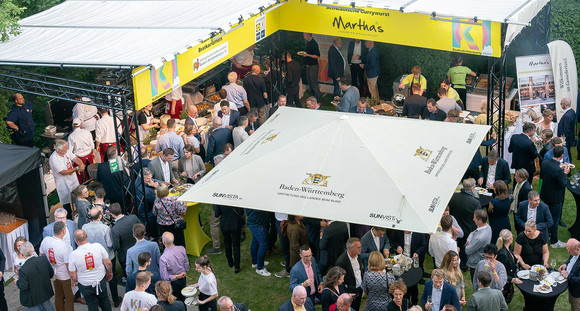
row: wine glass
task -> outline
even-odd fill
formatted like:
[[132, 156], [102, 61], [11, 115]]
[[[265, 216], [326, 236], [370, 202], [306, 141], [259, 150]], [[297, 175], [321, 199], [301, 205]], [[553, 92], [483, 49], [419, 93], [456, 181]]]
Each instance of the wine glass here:
[[549, 263], [552, 268], [553, 269], [557, 269], [556, 264], [557, 266], [557, 262], [556, 259], [552, 258]]
[[427, 304], [431, 305], [432, 303], [432, 297], [433, 296], [429, 295], [427, 297]]

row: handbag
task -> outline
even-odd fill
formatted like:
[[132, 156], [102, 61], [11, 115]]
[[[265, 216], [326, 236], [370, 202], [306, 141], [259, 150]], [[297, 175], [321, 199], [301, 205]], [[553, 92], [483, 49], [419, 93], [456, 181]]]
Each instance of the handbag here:
[[185, 230], [187, 226], [187, 224], [185, 220], [175, 220], [171, 214], [169, 212], [163, 202], [163, 201], [160, 200], [161, 203], [163, 207], [167, 214], [171, 217], [174, 222], [174, 228], [177, 229], [181, 230]]
[[287, 229], [288, 221], [286, 220], [282, 220], [280, 224], [280, 231], [282, 235], [286, 237], [288, 236], [287, 233]]

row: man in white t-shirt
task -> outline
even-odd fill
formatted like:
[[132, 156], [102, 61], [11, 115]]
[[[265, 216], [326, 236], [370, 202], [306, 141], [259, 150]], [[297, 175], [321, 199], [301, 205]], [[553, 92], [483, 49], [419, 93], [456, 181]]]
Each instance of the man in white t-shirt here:
[[[83, 102], [79, 102], [73, 107], [72, 114], [73, 119], [80, 118], [82, 123], [82, 128], [90, 131], [94, 139], [96, 122], [98, 119], [98, 111], [96, 106], [91, 105], [82, 103]], [[86, 98], [81, 98], [79, 97], [75, 99], [85, 102], [90, 102], [90, 99]]]
[[102, 114], [101, 119], [96, 122], [95, 133], [96, 150], [100, 153], [101, 161], [105, 161], [108, 160], [106, 155], [107, 149], [111, 146], [116, 146], [116, 134], [114, 121], [113, 117], [109, 115], [109, 110], [106, 108], [99, 108], [99, 112]]
[[429, 253], [435, 260], [435, 264], [437, 268], [439, 268], [443, 259], [443, 258], [448, 251], [455, 251], [459, 252], [457, 245], [457, 243], [453, 238], [452, 234], [452, 230], [453, 220], [451, 215], [443, 215], [440, 222], [441, 226], [441, 231], [432, 234], [429, 240]]
[[[68, 143], [63, 140], [55, 140], [55, 150], [49, 158], [49, 164], [51, 168], [60, 202], [67, 211], [68, 215], [72, 215], [71, 205], [70, 207], [71, 199], [71, 192], [80, 185], [75, 172], [84, 172], [85, 168], [85, 164], [75, 155], [68, 149]], [[73, 167], [73, 162], [77, 164], [77, 167]]]
[[55, 290], [55, 305], [57, 310], [74, 310], [74, 295], [72, 291], [72, 286], [68, 269], [68, 265], [70, 254], [73, 250], [70, 244], [68, 244], [62, 239], [65, 235], [65, 223], [61, 222], [55, 222], [53, 229], [53, 236], [49, 236], [43, 239], [39, 251], [41, 256], [46, 256], [53, 268], [55, 277], [53, 283]]
[[129, 291], [124, 295], [120, 310], [123, 311], [138, 311], [142, 310], [146, 308], [148, 309], [154, 305], [157, 304], [157, 300], [155, 296], [144, 291], [150, 286], [152, 273], [148, 271], [145, 271], [137, 273], [136, 278], [136, 286], [135, 290]]
[[78, 283], [79, 290], [85, 299], [89, 310], [98, 310], [99, 306], [104, 311], [108, 311], [112, 310], [107, 291], [107, 282], [111, 280], [113, 276], [112, 271], [112, 264], [108, 254], [104, 247], [98, 243], [88, 243], [86, 231], [79, 229], [74, 232], [74, 239], [78, 246], [70, 255], [69, 262], [69, 271], [73, 281]]

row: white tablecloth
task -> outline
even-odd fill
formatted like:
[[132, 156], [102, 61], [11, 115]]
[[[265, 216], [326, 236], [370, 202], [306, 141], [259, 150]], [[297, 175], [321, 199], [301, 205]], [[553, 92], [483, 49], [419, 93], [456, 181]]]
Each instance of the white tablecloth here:
[[12, 254], [14, 246], [14, 241], [20, 236], [24, 236], [29, 241], [28, 227], [28, 223], [26, 222], [14, 230], [8, 234], [0, 233], [0, 246], [6, 258], [6, 262], [5, 271], [12, 270], [13, 266], [12, 258]]

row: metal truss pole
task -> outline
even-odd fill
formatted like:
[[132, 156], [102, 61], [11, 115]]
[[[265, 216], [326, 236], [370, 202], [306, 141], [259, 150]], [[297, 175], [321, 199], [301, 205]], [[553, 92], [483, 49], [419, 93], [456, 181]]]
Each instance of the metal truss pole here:
[[496, 142], [492, 148], [496, 148], [501, 158], [504, 154], [504, 144], [505, 104], [505, 91], [506, 55], [506, 51], [504, 50], [500, 58], [488, 58], [488, 79], [487, 102], [487, 124], [491, 126], [492, 132], [496, 133], [497, 137]]
[[[135, 181], [139, 178], [143, 179], [141, 156], [136, 158], [132, 148], [137, 148], [136, 154], [140, 154], [140, 146], [138, 126], [136, 118], [136, 112], [131, 100], [133, 96], [132, 90], [114, 86], [109, 86], [73, 80], [0, 67], [0, 88], [22, 93], [68, 101], [75, 102], [77, 97], [87, 97], [92, 101], [87, 104], [112, 110], [112, 115], [116, 132], [116, 140], [119, 154], [126, 157], [129, 170], [130, 178], [122, 175], [123, 196], [131, 199], [127, 202], [124, 198], [122, 202], [124, 210], [134, 212], [135, 206], [144, 206], [145, 194], [144, 183], [137, 189]], [[137, 143], [135, 147], [131, 144], [131, 136], [135, 137]]]

